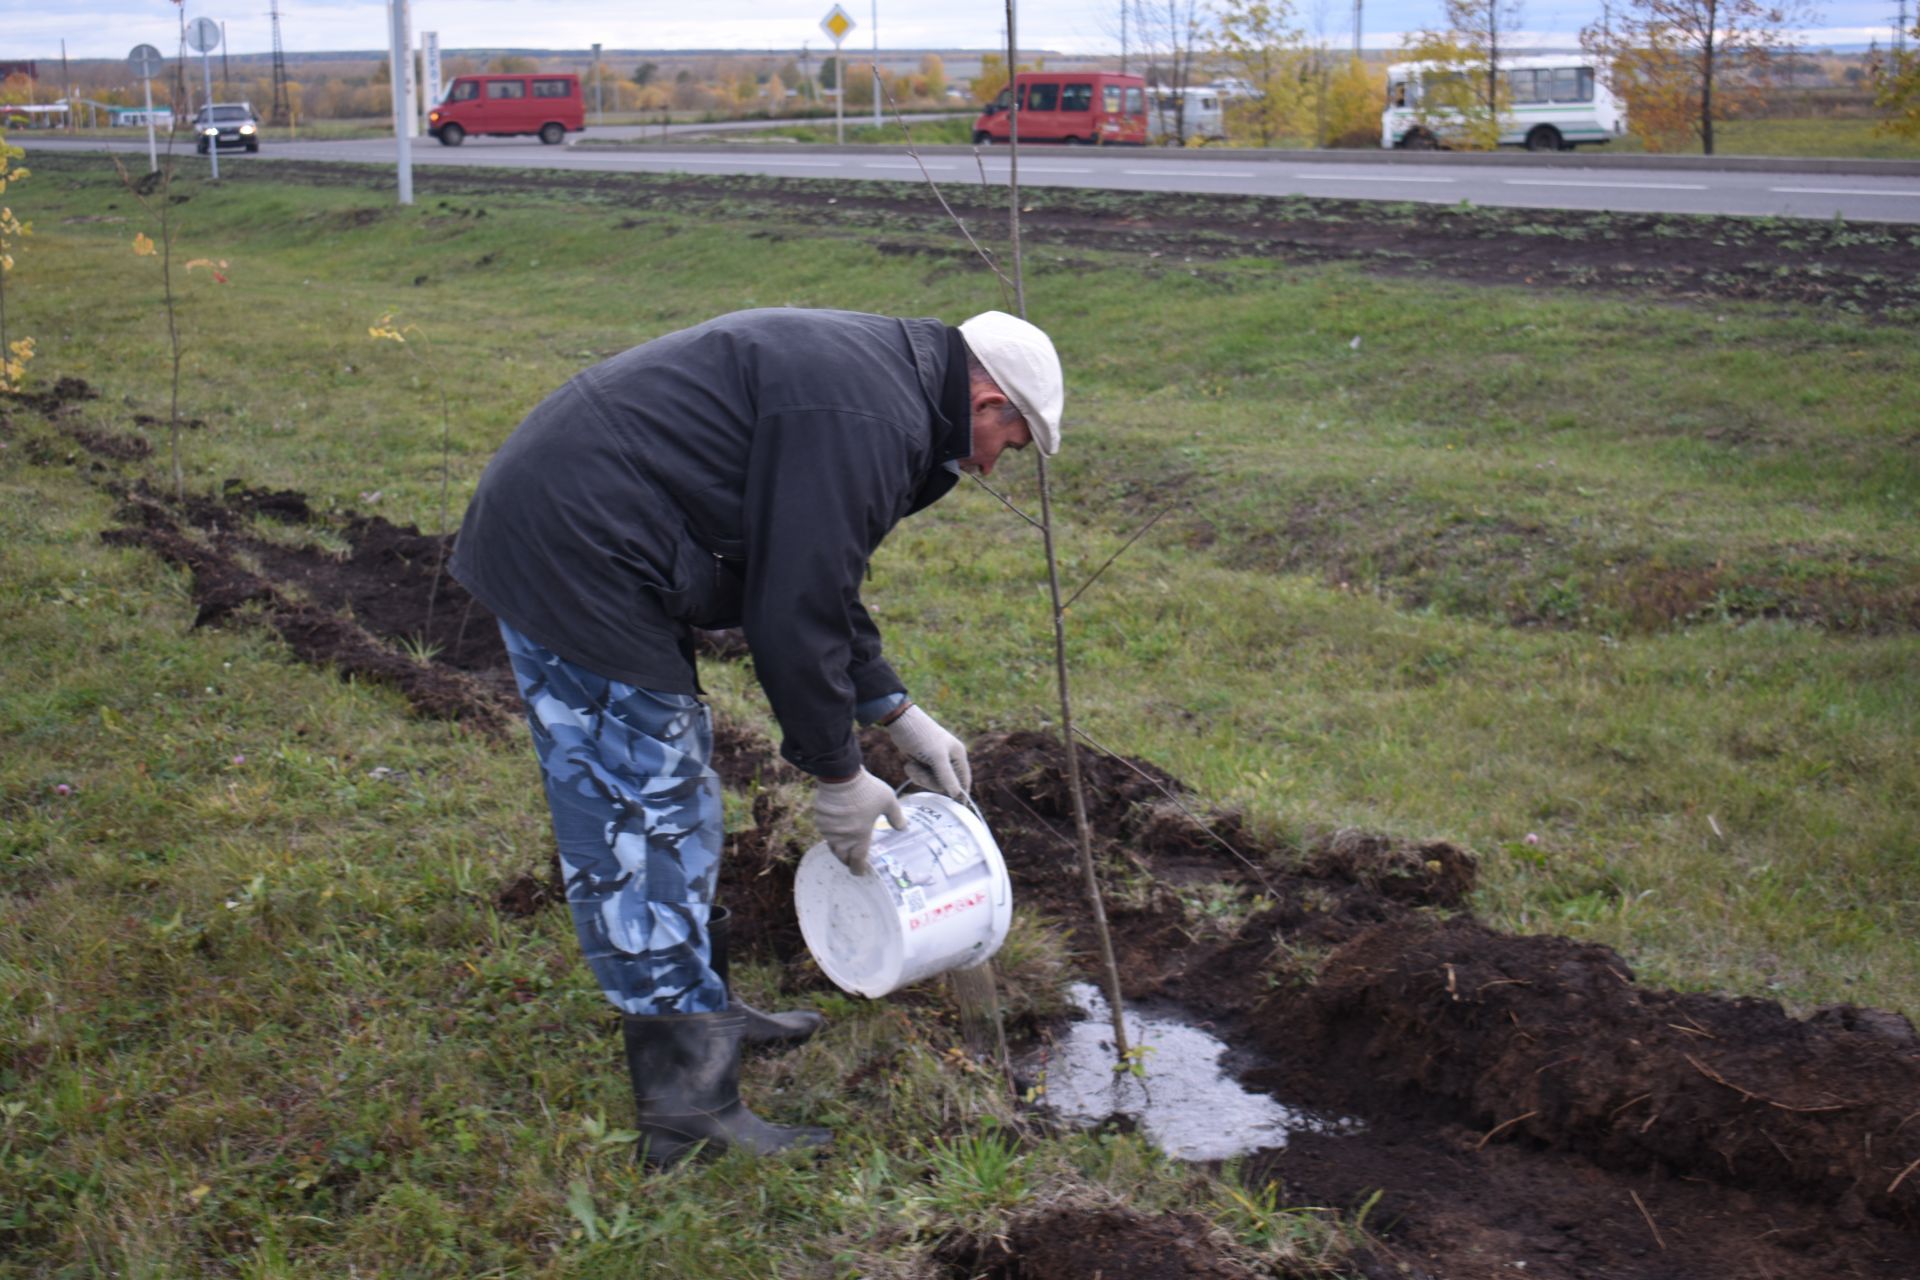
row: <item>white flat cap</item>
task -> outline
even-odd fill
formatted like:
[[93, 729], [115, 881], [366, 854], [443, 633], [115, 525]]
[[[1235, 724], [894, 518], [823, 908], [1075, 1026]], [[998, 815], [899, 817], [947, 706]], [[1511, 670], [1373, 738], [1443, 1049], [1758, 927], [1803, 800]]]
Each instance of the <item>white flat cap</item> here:
[[1059, 452], [1064, 398], [1063, 372], [1055, 349], [1047, 334], [1031, 323], [1004, 312], [988, 311], [975, 316], [958, 326], [970, 350], [1027, 421], [1035, 442], [1046, 456]]

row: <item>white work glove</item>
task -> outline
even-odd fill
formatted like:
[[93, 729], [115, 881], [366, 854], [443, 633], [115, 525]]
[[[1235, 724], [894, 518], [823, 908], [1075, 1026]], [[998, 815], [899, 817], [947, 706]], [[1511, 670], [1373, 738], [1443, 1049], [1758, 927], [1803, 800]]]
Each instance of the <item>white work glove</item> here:
[[940, 792], [956, 800], [964, 800], [971, 789], [971, 772], [965, 745], [917, 705], [909, 705], [905, 711], [884, 726], [896, 747], [906, 759], [906, 768], [910, 780], [926, 789]]
[[839, 782], [822, 781], [818, 784], [814, 808], [815, 825], [831, 850], [855, 876], [866, 874], [870, 869], [868, 854], [876, 820], [884, 816], [895, 831], [906, 829], [906, 818], [894, 790], [879, 778], [862, 768], [853, 778]]

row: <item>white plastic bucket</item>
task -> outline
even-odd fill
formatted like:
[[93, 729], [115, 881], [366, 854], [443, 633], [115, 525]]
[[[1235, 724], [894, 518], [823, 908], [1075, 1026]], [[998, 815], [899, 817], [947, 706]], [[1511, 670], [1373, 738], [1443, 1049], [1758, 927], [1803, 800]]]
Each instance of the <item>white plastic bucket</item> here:
[[1011, 885], [1002, 856], [982, 817], [964, 805], [932, 792], [899, 797], [908, 825], [897, 832], [882, 819], [875, 827], [869, 874], [854, 876], [823, 842], [804, 854], [795, 878], [795, 904], [806, 945], [827, 976], [843, 990], [875, 999], [930, 976], [983, 963], [994, 955], [1007, 936], [1012, 914]]

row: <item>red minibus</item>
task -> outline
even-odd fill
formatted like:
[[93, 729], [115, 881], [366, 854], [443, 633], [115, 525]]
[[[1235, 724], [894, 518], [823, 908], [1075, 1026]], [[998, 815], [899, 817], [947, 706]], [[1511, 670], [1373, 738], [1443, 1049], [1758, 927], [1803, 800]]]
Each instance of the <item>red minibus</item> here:
[[[1019, 135], [1021, 142], [1055, 142], [1084, 145], [1145, 145], [1148, 140], [1145, 82], [1141, 76], [1106, 72], [1024, 72], [1017, 75], [1015, 87], [1020, 94]], [[1003, 90], [973, 123], [973, 140], [977, 146], [1008, 143], [1013, 89]]]
[[566, 133], [584, 130], [584, 102], [578, 76], [572, 73], [534, 73], [530, 74], [489, 74], [457, 76], [443, 99], [429, 114], [429, 132], [445, 146], [458, 146], [469, 135], [537, 135], [544, 144], [561, 144]]

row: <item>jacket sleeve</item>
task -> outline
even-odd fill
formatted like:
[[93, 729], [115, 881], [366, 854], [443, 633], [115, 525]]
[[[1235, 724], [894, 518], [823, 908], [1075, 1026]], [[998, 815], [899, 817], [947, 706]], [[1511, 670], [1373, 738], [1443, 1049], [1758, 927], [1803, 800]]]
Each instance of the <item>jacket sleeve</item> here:
[[854, 633], [848, 672], [856, 703], [868, 702], [891, 693], [905, 693], [905, 687], [897, 674], [883, 656], [881, 634], [864, 606], [856, 599], [851, 611]]
[[816, 777], [852, 775], [862, 764], [853, 724], [856, 699], [899, 686], [880, 656], [880, 635], [857, 594], [870, 555], [892, 526], [913, 488], [916, 447], [911, 435], [887, 419], [840, 409], [800, 408], [764, 417], [758, 425], [748, 468], [743, 519], [748, 564], [743, 621], [757, 676], [783, 732], [782, 755]]

